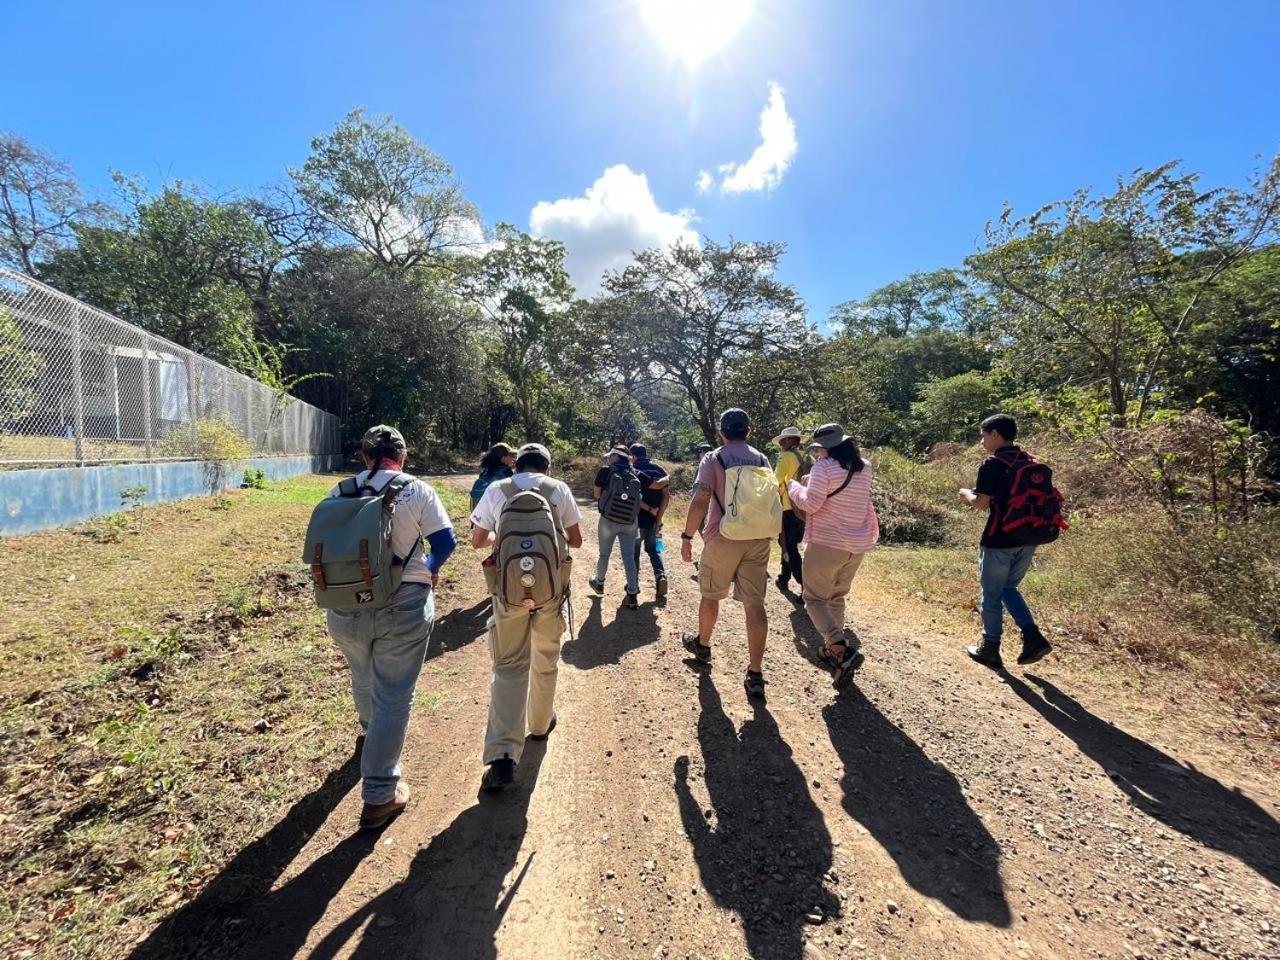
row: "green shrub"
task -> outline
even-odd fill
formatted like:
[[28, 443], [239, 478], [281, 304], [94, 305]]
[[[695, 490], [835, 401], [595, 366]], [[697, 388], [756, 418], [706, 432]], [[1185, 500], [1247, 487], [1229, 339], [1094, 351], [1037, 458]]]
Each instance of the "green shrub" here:
[[242, 488], [257, 489], [267, 489], [269, 486], [269, 482], [263, 469], [250, 467], [245, 469], [243, 480], [241, 484]]
[[180, 459], [191, 459], [226, 464], [232, 464], [248, 459], [252, 452], [251, 444], [230, 421], [222, 417], [210, 417], [197, 420], [193, 431], [191, 424], [180, 424], [164, 434], [157, 443], [157, 451], [162, 457]]

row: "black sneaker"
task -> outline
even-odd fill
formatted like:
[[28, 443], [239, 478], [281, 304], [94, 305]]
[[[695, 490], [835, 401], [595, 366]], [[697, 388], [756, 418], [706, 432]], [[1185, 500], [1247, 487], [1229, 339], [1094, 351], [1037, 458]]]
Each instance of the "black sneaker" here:
[[684, 647], [693, 657], [701, 663], [709, 663], [712, 656], [712, 652], [709, 645], [703, 645], [700, 641], [700, 635], [696, 633], [687, 633], [682, 635], [681, 639]]
[[542, 742], [547, 740], [549, 736], [555, 729], [557, 725], [557, 717], [553, 715], [545, 732], [539, 734], [529, 733], [526, 739], [537, 742]]
[[1017, 659], [1017, 664], [1023, 666], [1033, 664], [1044, 658], [1053, 648], [1036, 625], [1032, 625], [1022, 629], [1023, 641], [1022, 649]]
[[1003, 670], [1004, 666], [1001, 658], [999, 645], [983, 640], [978, 645], [967, 647], [966, 651], [969, 657], [976, 662], [995, 670]]
[[601, 581], [598, 581], [594, 578], [590, 578], [588, 582], [590, 587], [597, 593], [603, 594], [606, 585]]
[[508, 757], [504, 756], [490, 763], [482, 779], [481, 789], [487, 792], [496, 792], [504, 789], [513, 783], [514, 777], [515, 762]]
[[668, 591], [668, 582], [665, 576], [657, 577], [655, 588], [655, 599], [662, 600], [666, 598]]
[[747, 670], [744, 680], [744, 687], [748, 698], [761, 700], [765, 699], [765, 682], [762, 673]]
[[789, 593], [790, 576], [785, 576], [780, 574], [775, 580], [775, 584], [779, 590], [784, 593]]
[[623, 606], [627, 609], [632, 610], [637, 610], [639, 606], [638, 601], [638, 594], [626, 593]]

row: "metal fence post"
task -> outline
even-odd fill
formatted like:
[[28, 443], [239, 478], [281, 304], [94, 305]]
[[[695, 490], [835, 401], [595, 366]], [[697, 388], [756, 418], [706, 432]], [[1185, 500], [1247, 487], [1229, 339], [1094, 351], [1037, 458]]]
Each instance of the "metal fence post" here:
[[78, 305], [72, 312], [72, 354], [71, 359], [73, 383], [73, 426], [76, 460], [78, 465], [83, 466], [85, 462], [84, 437], [84, 395], [82, 349], [82, 326], [81, 309]]
[[150, 337], [144, 333], [141, 338], [143, 373], [142, 379], [143, 393], [143, 427], [146, 461], [153, 461], [153, 407], [150, 356]]

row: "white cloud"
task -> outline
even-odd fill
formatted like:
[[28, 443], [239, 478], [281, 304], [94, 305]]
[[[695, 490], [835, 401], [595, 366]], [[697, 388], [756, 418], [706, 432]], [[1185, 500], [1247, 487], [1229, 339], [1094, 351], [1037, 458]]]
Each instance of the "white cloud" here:
[[695, 218], [693, 210], [664, 211], [658, 205], [651, 191], [645, 174], [633, 171], [625, 164], [617, 164], [606, 169], [581, 197], [538, 202], [530, 213], [530, 230], [534, 235], [558, 240], [566, 244], [568, 272], [579, 294], [588, 296], [599, 291], [601, 277], [606, 270], [622, 269], [632, 261], [634, 252], [649, 248], [670, 246], [678, 242], [697, 244], [699, 235], [691, 226]]
[[[720, 186], [722, 192], [732, 194], [773, 190], [780, 183], [796, 154], [798, 147], [794, 122], [787, 111], [782, 88], [776, 82], [770, 82], [768, 100], [760, 115], [759, 128], [761, 141], [748, 160], [742, 163], [725, 163], [718, 168], [723, 176]], [[698, 183], [700, 190], [704, 181], [700, 175]]]
[[715, 183], [715, 178], [708, 170], [700, 170], [698, 177], [695, 184], [698, 193], [702, 194], [706, 194], [712, 189]]

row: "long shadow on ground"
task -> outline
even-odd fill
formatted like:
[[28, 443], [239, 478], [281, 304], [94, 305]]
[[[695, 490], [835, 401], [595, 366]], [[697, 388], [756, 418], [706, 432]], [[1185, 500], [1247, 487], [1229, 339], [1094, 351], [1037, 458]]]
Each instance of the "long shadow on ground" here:
[[[357, 960], [381, 960], [386, 957], [457, 958], [488, 960], [497, 956], [495, 936], [537, 853], [531, 852], [504, 892], [504, 881], [514, 867], [527, 830], [527, 812], [545, 751], [545, 743], [530, 742], [524, 751], [515, 786], [498, 795], [486, 795], [460, 815], [416, 855], [405, 878], [345, 918], [309, 954], [310, 960], [328, 960], [341, 954]], [[350, 954], [344, 953], [357, 933], [361, 937]]]
[[[245, 918], [252, 907], [268, 897], [271, 887], [345, 795], [359, 782], [359, 740], [354, 754], [329, 775], [318, 789], [297, 803], [271, 830], [237, 854], [197, 897], [163, 921], [131, 954], [131, 960], [158, 960], [164, 958], [240, 957], [252, 954], [263, 956], [256, 949], [246, 952], [244, 940], [252, 925]], [[372, 847], [373, 840], [367, 836], [359, 842], [344, 843], [329, 858], [323, 876], [316, 874], [312, 893], [321, 910], [330, 897], [340, 888], [363, 855]]]
[[486, 597], [468, 608], [459, 607], [439, 619], [434, 626], [431, 644], [427, 654], [427, 659], [458, 649], [482, 637], [486, 632], [490, 609], [490, 599]]
[[1127, 794], [1135, 806], [1157, 820], [1201, 844], [1237, 858], [1273, 884], [1280, 884], [1280, 824], [1253, 800], [1190, 765], [1184, 763], [1089, 712], [1080, 703], [1048, 681], [1029, 674], [1025, 677], [1040, 689], [1036, 692], [1012, 674], [1004, 677], [1010, 688], [1105, 771], [1114, 784]]
[[865, 827], [895, 861], [905, 881], [923, 895], [937, 899], [962, 919], [1005, 927], [1012, 922], [1001, 876], [999, 846], [966, 800], [955, 777], [946, 768], [930, 759], [916, 742], [878, 710], [855, 685], [822, 710], [831, 739], [845, 769], [842, 781], [844, 810]]
[[705, 812], [691, 790], [688, 757], [680, 757], [675, 764], [675, 788], [681, 816], [705, 888], [718, 904], [740, 914], [751, 957], [757, 960], [790, 960], [803, 957], [806, 915], [817, 912], [824, 918], [840, 915], [840, 902], [824, 883], [833, 861], [831, 838], [821, 814], [809, 794], [805, 778], [767, 708], [756, 705], [753, 717], [736, 730], [708, 673], [699, 674], [700, 715], [697, 728], [711, 810]]
[[617, 664], [628, 652], [657, 641], [662, 636], [653, 604], [644, 604], [637, 610], [620, 609], [608, 627], [603, 626], [602, 615], [603, 598], [593, 594], [590, 598], [591, 609], [576, 635], [564, 643], [561, 655], [563, 661], [584, 671], [605, 664]]

